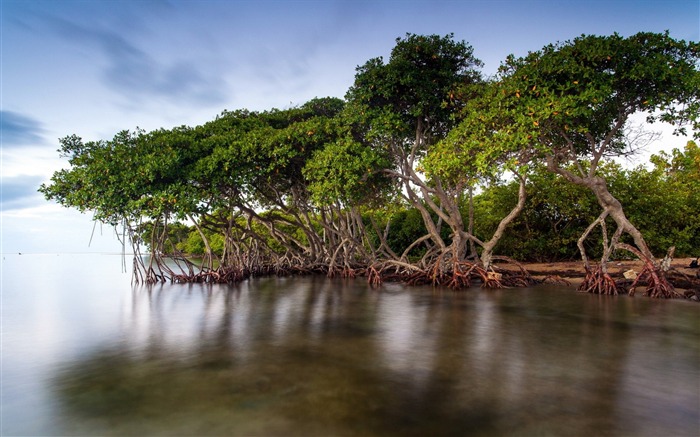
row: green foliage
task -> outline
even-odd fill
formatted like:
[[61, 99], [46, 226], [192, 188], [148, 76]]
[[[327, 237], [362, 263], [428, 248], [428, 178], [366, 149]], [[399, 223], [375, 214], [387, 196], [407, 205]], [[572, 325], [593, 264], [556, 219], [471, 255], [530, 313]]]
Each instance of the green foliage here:
[[[275, 110], [259, 113], [228, 113], [218, 120], [233, 128], [224, 132], [210, 154], [201, 158], [197, 165], [197, 176], [212, 188], [212, 205], [230, 207], [231, 202], [242, 202], [268, 206], [278, 201], [279, 194], [302, 193], [306, 190], [303, 168], [314, 152], [337, 140], [342, 133], [336, 117], [342, 109], [344, 103], [338, 99], [313, 99], [301, 107], [283, 111]], [[245, 120], [236, 120], [241, 115]]]
[[[379, 245], [379, 239], [375, 231], [370, 225], [370, 216], [378, 226], [380, 231], [383, 231], [388, 222], [390, 231], [387, 237], [387, 243], [391, 250], [399, 256], [401, 256], [405, 250], [420, 238], [425, 236], [427, 233], [423, 219], [418, 209], [413, 207], [402, 204], [386, 205], [380, 208], [365, 211], [363, 215], [365, 223], [369, 230], [368, 236], [375, 245]], [[412, 249], [408, 255], [409, 260], [416, 260], [426, 253], [426, 246], [423, 244], [419, 244]], [[441, 231], [441, 237], [446, 241], [450, 242], [450, 235], [449, 228], [443, 227]], [[434, 221], [438, 218], [433, 216]]]
[[[394, 252], [400, 255], [415, 241], [426, 234], [426, 230], [421, 216], [418, 210], [414, 208], [408, 208], [398, 212], [391, 217], [390, 227], [391, 231], [387, 242]], [[413, 257], [420, 257], [425, 251], [425, 246], [419, 246], [410, 253]]]
[[[156, 250], [172, 252], [174, 248], [178, 248], [187, 239], [190, 232], [190, 227], [178, 222], [168, 223], [165, 230], [163, 226], [163, 221], [150, 221], [140, 224], [136, 230], [143, 244], [147, 247], [149, 251], [156, 251]], [[161, 246], [152, 243], [162, 241], [166, 242]]]
[[687, 144], [684, 152], [674, 148], [670, 155], [663, 152], [651, 158], [654, 167], [651, 171], [641, 167], [624, 172], [624, 177], [617, 178], [611, 185], [611, 190], [627, 206], [626, 211], [631, 220], [642, 230], [652, 251], [663, 253], [671, 246], [676, 246], [677, 256], [695, 256], [700, 250], [700, 151], [697, 145], [692, 141]]
[[[611, 192], [624, 203], [627, 216], [644, 235], [649, 247], [657, 253], [664, 253], [671, 246], [676, 246], [676, 256], [694, 256], [700, 246], [700, 172], [698, 148], [690, 141], [685, 153], [674, 148], [671, 156], [663, 153], [654, 157], [655, 169], [649, 170], [642, 166], [629, 170], [612, 163], [604, 166], [599, 170], [607, 181]], [[588, 189], [569, 182], [539, 166], [529, 175], [528, 190], [529, 196], [525, 209], [499, 244], [502, 252], [524, 261], [553, 261], [577, 259], [579, 255], [576, 242], [585, 229], [602, 212], [595, 197]], [[487, 186], [475, 199], [476, 223], [476, 236], [490, 235], [498, 224], [498, 219], [517, 199], [517, 182]], [[586, 243], [586, 250], [592, 256], [602, 256], [601, 231], [597, 227]]]
[[[178, 250], [186, 254], [193, 255], [204, 255], [206, 252], [206, 247], [200, 233], [195, 229], [191, 229], [185, 240], [177, 244], [176, 246]], [[220, 234], [213, 233], [206, 236], [213, 253], [219, 256], [223, 255], [224, 245], [224, 237]]]
[[80, 137], [73, 135], [60, 139], [61, 147], [59, 151], [63, 157], [67, 157], [72, 169], [59, 171], [54, 174], [50, 185], [42, 185], [39, 190], [49, 199], [53, 199], [66, 206], [74, 207], [80, 211], [95, 211], [95, 219], [112, 224], [119, 224], [124, 217], [135, 218], [142, 213], [143, 195], [142, 182], [157, 178], [154, 173], [158, 170], [155, 164], [142, 169], [131, 151], [138, 149], [139, 138], [143, 133], [139, 131], [135, 132], [122, 131], [115, 136], [112, 141], [84, 142]]
[[592, 148], [604, 143], [609, 143], [609, 152], [618, 151], [624, 146], [621, 129], [630, 114], [640, 111], [649, 114], [648, 121], [691, 122], [697, 129], [700, 104], [700, 73], [697, 66], [700, 55], [700, 43], [673, 40], [668, 34], [639, 33], [626, 39], [616, 34], [609, 36], [582, 36], [569, 42], [549, 45], [522, 58], [509, 57], [501, 68], [500, 86], [510, 108], [518, 108], [526, 117], [518, 121], [526, 127], [537, 126], [538, 147], [547, 153], [560, 148], [584, 156], [592, 154]]
[[[678, 254], [692, 255], [700, 245], [700, 150], [690, 141], [684, 151], [675, 150], [652, 157], [653, 169], [626, 170], [600, 160], [627, 147], [622, 130], [630, 114], [641, 111], [649, 114], [649, 121], [686, 122], [698, 131], [700, 104], [700, 43], [673, 40], [668, 34], [641, 33], [631, 36], [583, 36], [567, 42], [549, 45], [522, 58], [509, 57], [494, 80], [483, 82], [471, 46], [447, 36], [409, 34], [398, 39], [388, 61], [375, 57], [359, 67], [345, 100], [319, 97], [295, 108], [254, 112], [245, 110], [225, 111], [203, 126], [118, 132], [111, 140], [84, 141], [75, 134], [61, 139], [59, 153], [68, 160], [69, 168], [55, 172], [50, 183], [39, 187], [44, 196], [65, 206], [93, 212], [98, 221], [135, 227], [152, 250], [178, 250], [197, 255], [205, 251], [200, 232], [176, 222], [197, 222], [214, 252], [222, 255], [227, 238], [245, 234], [246, 243], [270, 254], [319, 252], [309, 249], [314, 235], [334, 229], [321, 226], [323, 213], [335, 208], [363, 212], [383, 226], [389, 221], [388, 244], [398, 255], [428, 231], [420, 210], [431, 212], [434, 224], [442, 220], [441, 244], [458, 235], [467, 213], [463, 200], [467, 187], [484, 187], [475, 200], [476, 236], [485, 240], [517, 202], [518, 185], [499, 180], [510, 171], [527, 177], [529, 199], [523, 212], [500, 242], [500, 252], [525, 260], [559, 260], [579, 257], [575, 241], [601, 211], [593, 194], [547, 171], [545, 165], [554, 161], [568, 171], [605, 177], [611, 193], [624, 204], [627, 217], [640, 228], [654, 252], [676, 244]], [[402, 190], [410, 190], [410, 206], [396, 204]], [[601, 249], [594, 235], [586, 248], [594, 254]], [[380, 237], [371, 229], [364, 239], [376, 243]], [[413, 250], [411, 256], [421, 256], [424, 246]]]
[[[557, 261], [577, 258], [579, 254], [576, 243], [585, 228], [598, 216], [600, 208], [592, 194], [584, 188], [570, 183], [540, 166], [535, 168], [529, 175], [527, 186], [528, 198], [523, 211], [510, 226], [509, 230], [499, 242], [500, 251], [521, 260], [532, 261]], [[474, 199], [475, 211], [475, 234], [481, 238], [492, 234], [501, 219], [517, 201], [518, 183], [514, 181], [486, 186]], [[591, 246], [591, 253], [597, 253], [597, 246]]]
[[480, 85], [467, 87], [472, 98], [467, 101], [460, 115], [461, 122], [441, 141], [432, 148], [422, 163], [428, 177], [454, 185], [476, 185], [479, 180], [492, 179], [508, 171], [526, 172], [524, 166], [529, 162], [528, 149], [532, 144], [535, 133], [532, 124], [522, 123], [523, 112], [504, 103], [504, 96], [498, 82]]
[[435, 35], [426, 36], [407, 34], [405, 38], [398, 38], [387, 63], [381, 58], [374, 58], [358, 68], [354, 84], [345, 96], [350, 104], [357, 107], [357, 112], [363, 117], [361, 129], [370, 140], [389, 136], [395, 138], [408, 139], [415, 138], [417, 128], [424, 137], [427, 146], [445, 135], [452, 125], [451, 117], [462, 104], [458, 99], [459, 86], [480, 81], [480, 75], [476, 69], [483, 64], [473, 56], [473, 48], [464, 42], [453, 41], [453, 34], [442, 37]]
[[309, 181], [309, 189], [315, 202], [320, 205], [332, 205], [339, 201], [345, 204], [358, 204], [364, 202], [379, 202], [391, 188], [391, 183], [381, 170], [389, 165], [388, 157], [384, 154], [380, 154], [376, 149], [368, 148], [348, 137], [328, 144], [322, 149], [317, 150], [306, 164], [302, 172]]

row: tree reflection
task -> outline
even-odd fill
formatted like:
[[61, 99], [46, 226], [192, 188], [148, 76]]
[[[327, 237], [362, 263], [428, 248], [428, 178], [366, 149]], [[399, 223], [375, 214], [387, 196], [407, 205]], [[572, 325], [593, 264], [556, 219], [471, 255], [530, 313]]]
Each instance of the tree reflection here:
[[[122, 341], [93, 350], [79, 360], [67, 364], [52, 380], [62, 422], [57, 434], [356, 435], [440, 435], [567, 434], [574, 426], [577, 433], [601, 434], [630, 431], [644, 435], [644, 426], [621, 426], [622, 419], [644, 420], [644, 411], [632, 416], [618, 406], [636, 392], [628, 387], [632, 361], [643, 361], [664, 351], [657, 340], [656, 349], [633, 348], [632, 333], [646, 308], [658, 308], [658, 302], [631, 310], [608, 298], [552, 291], [507, 290], [434, 293], [429, 288], [411, 288], [412, 292], [370, 289], [361, 281], [309, 277], [256, 279], [233, 286], [168, 285], [161, 288], [135, 289], [130, 309], [123, 322]], [[680, 358], [677, 368], [698, 374], [697, 345]], [[670, 324], [674, 338], [690, 339], [682, 343], [686, 348], [699, 328]], [[665, 394], [666, 405], [654, 410], [655, 417], [674, 417], [673, 394]], [[692, 411], [670, 428], [682, 434], [697, 417]], [[663, 381], [665, 376], [649, 371], [644, 377]], [[669, 333], [656, 330], [659, 339], [669, 338]], [[687, 402], [687, 390], [678, 398]]]

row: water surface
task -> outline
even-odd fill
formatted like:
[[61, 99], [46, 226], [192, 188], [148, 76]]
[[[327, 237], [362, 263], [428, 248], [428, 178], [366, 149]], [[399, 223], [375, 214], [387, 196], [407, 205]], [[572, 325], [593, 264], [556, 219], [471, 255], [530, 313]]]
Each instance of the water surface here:
[[315, 277], [254, 279], [237, 285], [160, 285], [152, 287], [131, 287], [129, 273], [120, 273], [120, 257], [100, 255], [7, 256], [3, 261], [2, 316], [2, 435], [337, 435], [341, 436], [406, 435], [655, 435], [696, 436], [700, 431], [700, 305], [694, 302], [591, 296], [552, 286], [512, 290], [451, 290], [390, 284], [377, 289], [368, 288], [362, 279], [351, 281]]

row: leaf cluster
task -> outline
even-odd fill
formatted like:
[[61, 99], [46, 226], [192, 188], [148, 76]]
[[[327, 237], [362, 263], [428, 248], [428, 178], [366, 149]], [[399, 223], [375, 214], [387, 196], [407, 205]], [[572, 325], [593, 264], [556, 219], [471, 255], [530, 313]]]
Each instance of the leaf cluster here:
[[380, 57], [371, 59], [357, 69], [354, 83], [346, 95], [349, 104], [357, 106], [359, 114], [364, 115], [365, 130], [382, 132], [393, 137], [410, 139], [415, 136], [418, 122], [422, 124], [426, 137], [439, 138], [445, 135], [451, 126], [451, 116], [464, 103], [459, 100], [459, 88], [466, 84], [478, 82], [482, 79], [478, 69], [482, 64], [473, 54], [473, 48], [463, 41], [454, 41], [453, 34], [442, 37], [435, 35], [425, 36], [408, 33], [404, 38], [398, 38], [387, 63]]

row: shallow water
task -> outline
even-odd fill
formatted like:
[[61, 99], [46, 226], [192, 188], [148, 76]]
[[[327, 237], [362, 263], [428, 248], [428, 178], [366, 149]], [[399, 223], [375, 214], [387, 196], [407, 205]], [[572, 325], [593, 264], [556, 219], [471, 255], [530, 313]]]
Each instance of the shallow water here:
[[[2, 317], [2, 435], [471, 435], [655, 435], [694, 436], [700, 432], [700, 305], [690, 302], [586, 295], [551, 286], [512, 290], [470, 290], [459, 292], [429, 287], [406, 288], [392, 283], [373, 290], [362, 280], [348, 281], [316, 277], [256, 279], [232, 286], [176, 285], [131, 288], [129, 273], [120, 273], [120, 257], [95, 255], [8, 256], [3, 260]], [[39, 277], [25, 274], [30, 268], [42, 270]]]

